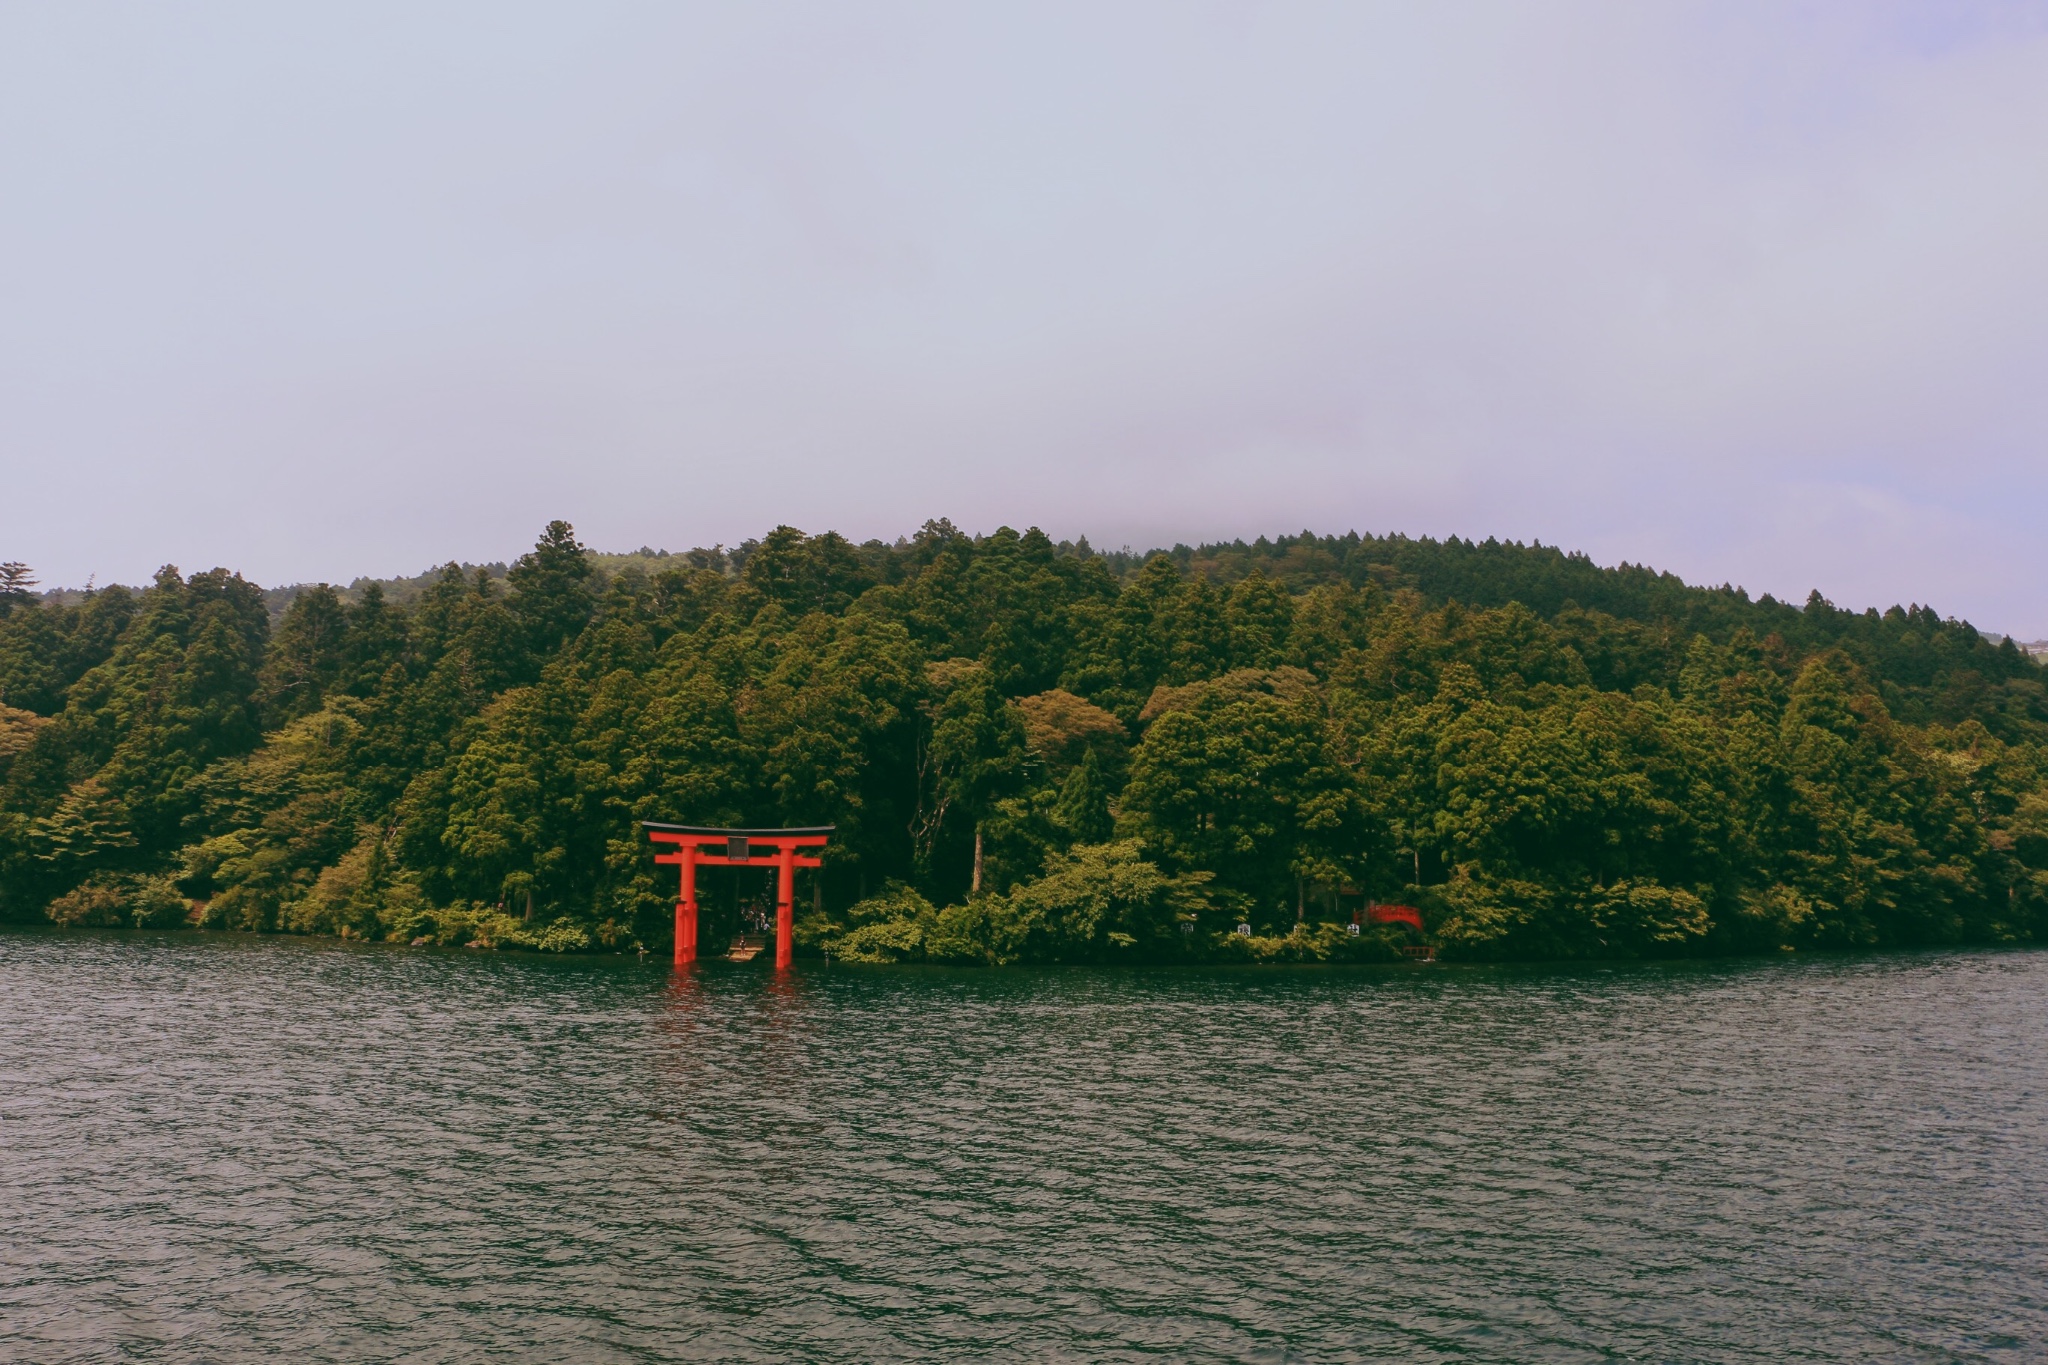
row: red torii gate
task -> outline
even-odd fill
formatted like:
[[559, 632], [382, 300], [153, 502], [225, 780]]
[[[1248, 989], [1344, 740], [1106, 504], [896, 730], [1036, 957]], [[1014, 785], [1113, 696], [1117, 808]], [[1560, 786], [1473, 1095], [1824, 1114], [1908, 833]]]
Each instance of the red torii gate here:
[[[836, 826], [759, 829], [700, 827], [642, 821], [653, 843], [677, 845], [676, 851], [656, 855], [656, 863], [680, 865], [680, 892], [677, 904], [674, 961], [677, 967], [695, 961], [697, 953], [698, 906], [696, 896], [696, 869], [700, 866], [758, 866], [772, 861], [778, 872], [776, 968], [787, 969], [792, 962], [794, 868], [821, 868], [821, 857], [799, 857], [797, 849], [825, 847]], [[705, 852], [706, 844], [720, 851]]]

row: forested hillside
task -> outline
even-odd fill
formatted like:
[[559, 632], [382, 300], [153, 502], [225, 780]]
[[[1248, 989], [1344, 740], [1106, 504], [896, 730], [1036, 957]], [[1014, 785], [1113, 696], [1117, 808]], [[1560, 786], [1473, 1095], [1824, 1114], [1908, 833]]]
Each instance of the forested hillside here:
[[[450, 566], [421, 590], [300, 588], [273, 627], [263, 590], [222, 569], [58, 600], [0, 591], [0, 916], [16, 921], [214, 927], [570, 950], [667, 950], [674, 873], [655, 867], [637, 822], [838, 825], [821, 886], [802, 888], [801, 947], [852, 959], [983, 961], [1391, 957], [1398, 931], [1345, 932], [1360, 897], [1419, 904], [1446, 957], [1614, 956], [2030, 940], [2048, 927], [2048, 693], [2038, 664], [1924, 608], [1851, 614], [1813, 597], [1801, 608], [1520, 544], [1305, 535], [1128, 557], [1010, 531], [969, 538], [942, 521], [893, 546], [781, 529], [730, 552], [594, 557], [558, 522], [502, 576]], [[761, 890], [758, 873], [707, 873], [707, 939], [732, 930]]]

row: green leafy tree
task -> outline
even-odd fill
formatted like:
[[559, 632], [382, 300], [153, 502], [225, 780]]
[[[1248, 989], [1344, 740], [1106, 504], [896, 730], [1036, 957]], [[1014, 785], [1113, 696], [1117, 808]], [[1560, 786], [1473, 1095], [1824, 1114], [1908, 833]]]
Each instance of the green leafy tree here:
[[1192, 953], [1198, 932], [1205, 938], [1214, 929], [1208, 871], [1169, 874], [1147, 859], [1137, 841], [1082, 845], [1049, 858], [1043, 876], [998, 898], [977, 916], [963, 917], [955, 933], [973, 940], [989, 962], [1023, 961], [1151, 960]]
[[578, 633], [589, 619], [595, 606], [589, 583], [591, 572], [587, 549], [578, 542], [569, 523], [559, 520], [550, 522], [532, 550], [520, 557], [505, 576], [514, 593], [512, 611], [525, 628], [528, 646], [536, 656], [549, 654]]
[[267, 710], [274, 725], [319, 710], [347, 660], [348, 611], [331, 586], [323, 583], [304, 589], [293, 599], [270, 646], [261, 675]]
[[33, 590], [37, 585], [37, 581], [28, 565], [19, 561], [0, 562], [0, 618], [4, 618], [16, 608], [34, 600]]
[[766, 598], [798, 614], [815, 610], [842, 613], [877, 580], [875, 575], [856, 548], [834, 532], [812, 537], [786, 524], [775, 529], [746, 556], [744, 580]]
[[1107, 842], [1112, 836], [1114, 823], [1110, 807], [1111, 792], [1095, 749], [1088, 749], [1062, 785], [1054, 812], [1054, 819], [1078, 842], [1094, 844]]
[[973, 847], [969, 892], [977, 895], [982, 889], [985, 848], [983, 823], [998, 800], [1016, 788], [1023, 774], [1027, 736], [1020, 712], [1004, 700], [987, 668], [965, 660], [932, 667], [931, 678], [936, 697], [925, 707], [929, 734], [923, 745], [920, 788], [924, 802], [919, 811], [917, 829], [926, 866], [950, 816], [960, 815], [972, 829]]
[[1251, 895], [1267, 910], [1277, 912], [1290, 901], [1298, 877], [1340, 875], [1368, 850], [1364, 813], [1356, 781], [1336, 760], [1325, 725], [1310, 702], [1287, 702], [1275, 696], [1217, 691], [1155, 720], [1132, 756], [1131, 781], [1121, 796], [1127, 828], [1172, 867], [1213, 870], [1222, 884]]

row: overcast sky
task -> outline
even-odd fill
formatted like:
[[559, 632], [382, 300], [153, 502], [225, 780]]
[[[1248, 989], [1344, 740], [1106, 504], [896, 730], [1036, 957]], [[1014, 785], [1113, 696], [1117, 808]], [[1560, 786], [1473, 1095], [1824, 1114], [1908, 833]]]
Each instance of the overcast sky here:
[[935, 515], [1135, 546], [1311, 529], [1534, 539], [1799, 599], [1814, 586], [1845, 606], [1924, 601], [1995, 631], [2048, 632], [2048, 5], [1851, 3], [1001, 4], [102, 4], [0, 3], [0, 555], [27, 561], [53, 586], [226, 564], [266, 583], [417, 572], [439, 560], [509, 558], [559, 515], [600, 549], [734, 542], [781, 523], [891, 539]]

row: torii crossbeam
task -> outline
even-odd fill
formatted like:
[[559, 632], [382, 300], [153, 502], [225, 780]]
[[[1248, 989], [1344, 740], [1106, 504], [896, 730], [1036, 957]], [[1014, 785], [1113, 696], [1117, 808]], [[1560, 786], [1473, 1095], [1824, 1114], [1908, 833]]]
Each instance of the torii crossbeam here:
[[822, 867], [822, 858], [798, 856], [798, 848], [824, 848], [836, 826], [759, 829], [700, 827], [642, 821], [653, 843], [675, 845], [674, 851], [658, 854], [655, 862], [680, 866], [680, 895], [677, 903], [674, 960], [677, 967], [695, 961], [697, 953], [698, 908], [696, 896], [696, 869], [700, 866], [758, 866], [771, 863], [778, 869], [776, 968], [787, 969], [792, 963], [794, 869]]

